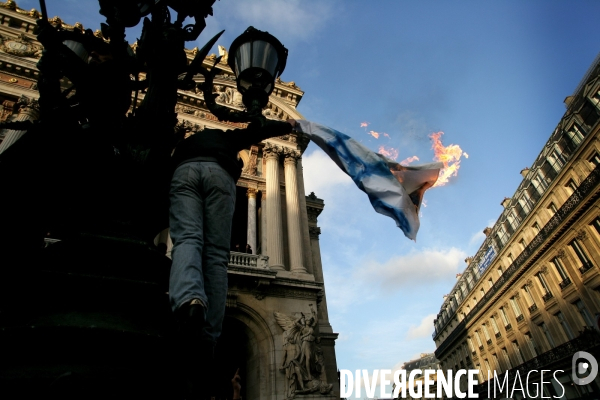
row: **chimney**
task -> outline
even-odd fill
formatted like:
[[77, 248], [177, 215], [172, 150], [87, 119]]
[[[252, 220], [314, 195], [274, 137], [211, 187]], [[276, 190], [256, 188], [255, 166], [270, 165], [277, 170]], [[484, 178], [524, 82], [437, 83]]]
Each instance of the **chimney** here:
[[528, 167], [525, 168], [520, 171], [520, 175], [521, 174], [523, 178], [526, 178], [527, 173], [528, 175], [529, 169]]
[[505, 208], [507, 207], [511, 199], [506, 197], [505, 197], [503, 201], [502, 200], [501, 205]]
[[567, 96], [564, 100], [565, 107], [568, 109], [568, 108], [571, 104], [573, 100], [573, 96]]
[[483, 231], [483, 232], [487, 238], [491, 233], [492, 231], [492, 228], [488, 227], [486, 227]]

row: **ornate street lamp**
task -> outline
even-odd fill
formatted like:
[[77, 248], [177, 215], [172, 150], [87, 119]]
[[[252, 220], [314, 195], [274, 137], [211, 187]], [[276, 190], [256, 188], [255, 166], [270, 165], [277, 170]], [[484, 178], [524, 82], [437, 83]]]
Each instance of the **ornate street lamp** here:
[[275, 84], [275, 79], [280, 76], [286, 65], [288, 51], [279, 40], [267, 32], [260, 31], [251, 26], [246, 31], [234, 40], [230, 48], [228, 62], [236, 76], [237, 88], [242, 95], [242, 100], [250, 115], [258, 112], [267, 105], [269, 96], [273, 91]]
[[199, 73], [205, 76], [205, 81], [197, 85], [203, 92], [207, 108], [221, 121], [245, 122], [262, 119], [261, 125], [266, 122], [261, 111], [268, 104], [268, 99], [274, 88], [276, 78], [280, 76], [286, 65], [288, 51], [277, 38], [266, 32], [250, 27], [232, 42], [228, 55], [228, 63], [236, 77], [237, 89], [242, 95], [242, 101], [246, 108], [244, 112], [233, 110], [216, 103], [217, 94], [212, 93], [214, 77], [218, 71], [215, 67], [222, 58], [218, 56], [210, 72], [201, 65], [208, 52], [223, 32], [219, 33], [214, 37], [198, 52], [189, 69], [187, 76], [181, 81], [181, 87], [189, 89], [194, 74]]

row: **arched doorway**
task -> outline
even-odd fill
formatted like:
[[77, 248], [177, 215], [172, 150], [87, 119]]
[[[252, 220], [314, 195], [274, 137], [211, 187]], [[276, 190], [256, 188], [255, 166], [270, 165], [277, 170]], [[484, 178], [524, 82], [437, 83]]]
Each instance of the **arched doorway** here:
[[249, 341], [247, 333], [247, 327], [240, 321], [234, 318], [226, 316], [224, 320], [222, 333], [217, 345], [215, 355], [216, 364], [215, 367], [215, 386], [217, 399], [232, 399], [232, 385], [231, 381], [238, 367], [241, 379], [242, 393], [241, 391], [242, 398], [246, 398], [248, 370], [247, 366]]

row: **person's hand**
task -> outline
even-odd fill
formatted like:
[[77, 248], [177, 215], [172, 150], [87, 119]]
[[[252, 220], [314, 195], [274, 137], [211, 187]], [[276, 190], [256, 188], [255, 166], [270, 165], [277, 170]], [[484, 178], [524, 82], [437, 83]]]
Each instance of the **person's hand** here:
[[238, 400], [242, 397], [240, 396], [241, 390], [241, 378], [239, 374], [239, 367], [236, 371], [234, 376], [231, 381], [232, 382], [233, 392], [233, 400]]
[[293, 130], [295, 130], [296, 126], [296, 120], [294, 119], [287, 119], [287, 121], [285, 121], [291, 125]]

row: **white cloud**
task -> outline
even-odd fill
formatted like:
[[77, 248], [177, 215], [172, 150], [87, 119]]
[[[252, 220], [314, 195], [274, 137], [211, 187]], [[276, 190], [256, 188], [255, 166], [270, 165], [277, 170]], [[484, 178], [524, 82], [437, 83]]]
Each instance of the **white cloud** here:
[[246, 1], [220, 2], [224, 4], [215, 4], [215, 19], [234, 19], [237, 25], [252, 25], [258, 29], [272, 33], [284, 43], [297, 40], [304, 41], [311, 39], [335, 14], [334, 8], [338, 5], [338, 1], [333, 1], [281, 0], [263, 0], [254, 2]]
[[304, 174], [304, 181], [306, 193], [314, 192], [320, 198], [330, 199], [334, 195], [341, 192], [343, 186], [353, 185], [351, 178], [347, 175], [322, 151], [316, 150], [310, 154], [303, 156], [302, 162]]
[[421, 320], [421, 323], [417, 326], [412, 324], [409, 329], [407, 335], [407, 340], [429, 337], [433, 330], [433, 322], [436, 317], [436, 314], [429, 314]]
[[[454, 284], [456, 274], [460, 272], [467, 254], [463, 251], [455, 248], [444, 250], [426, 249], [418, 252], [414, 251], [406, 255], [392, 257], [388, 261], [381, 263], [356, 259], [354, 266], [347, 265], [342, 261], [336, 259], [324, 258], [323, 264], [329, 266], [325, 273], [325, 279], [327, 286], [328, 305], [339, 313], [344, 313], [352, 309], [352, 305], [386, 297], [391, 293], [395, 293], [402, 289], [413, 289], [424, 288], [436, 282], [450, 282], [450, 287]], [[355, 295], [360, 292], [360, 296]]]
[[476, 245], [480, 245], [484, 240], [486, 236], [485, 235], [483, 232], [484, 231], [478, 231], [472, 235], [469, 241], [469, 246]]
[[359, 279], [377, 284], [384, 289], [393, 290], [403, 287], [411, 286], [449, 279], [454, 277], [456, 273], [460, 272], [461, 264], [467, 254], [463, 251], [453, 247], [447, 250], [436, 250], [426, 249], [420, 252], [412, 252], [406, 255], [396, 256], [391, 258], [383, 264], [373, 261], [367, 262], [366, 266], [357, 272]]

